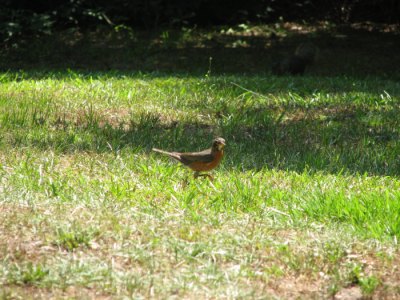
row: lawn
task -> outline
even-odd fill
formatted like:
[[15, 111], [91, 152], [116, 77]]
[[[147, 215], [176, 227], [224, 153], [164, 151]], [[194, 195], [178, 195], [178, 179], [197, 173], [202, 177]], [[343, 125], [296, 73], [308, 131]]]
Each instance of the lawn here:
[[[11, 50], [0, 64], [4, 70], [0, 77], [0, 299], [69, 298], [83, 299], [136, 298], [321, 299], [400, 298], [399, 252], [400, 222], [400, 104], [399, 71], [389, 67], [388, 56], [379, 57], [359, 68], [380, 50], [375, 48], [366, 57], [362, 33], [357, 33], [361, 46], [338, 56], [350, 64], [341, 65], [329, 60], [337, 53], [330, 47], [317, 65], [303, 77], [273, 76], [251, 59], [259, 44], [251, 48], [247, 30], [241, 28], [242, 39], [234, 45], [235, 31], [192, 32], [186, 29], [178, 34], [162, 32], [156, 38], [150, 37], [144, 48], [131, 50], [139, 55], [131, 61], [119, 49], [121, 39], [109, 39], [110, 49], [84, 47], [78, 54], [74, 45], [59, 54], [39, 50], [40, 43], [32, 45], [32, 57], [17, 56], [25, 50]], [[227, 142], [224, 161], [213, 173], [214, 181], [203, 178], [194, 179], [191, 171], [171, 160], [150, 150], [154, 147], [169, 150], [195, 151], [207, 148], [215, 136], [222, 136]], [[380, 33], [369, 33], [364, 42], [371, 38], [397, 51], [390, 39]], [[117, 53], [115, 61], [109, 55], [97, 65], [92, 53], [113, 52]], [[327, 32], [311, 37], [326, 46], [329, 40]], [[267, 31], [257, 28], [251, 41], [266, 37]], [[42, 47], [52, 47], [64, 39], [46, 41]], [[218, 48], [222, 42], [229, 44], [227, 56]], [[86, 63], [67, 68], [68, 60]], [[286, 34], [295, 41], [300, 38], [289, 30]], [[154, 59], [142, 60], [147, 49]], [[233, 66], [222, 63], [223, 59], [232, 61]], [[143, 38], [136, 34], [132, 44]], [[168, 52], [175, 61], [167, 61]], [[207, 41], [216, 46], [210, 50]]]

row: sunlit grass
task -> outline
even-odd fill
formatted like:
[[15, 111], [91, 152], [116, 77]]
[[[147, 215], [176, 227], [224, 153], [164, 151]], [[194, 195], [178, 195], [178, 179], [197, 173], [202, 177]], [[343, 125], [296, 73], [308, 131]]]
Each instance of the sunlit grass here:
[[[45, 297], [83, 296], [87, 288], [98, 296], [166, 298], [172, 296], [191, 298], [260, 298], [266, 295], [288, 298], [305, 294], [309, 297], [327, 297], [357, 285], [364, 295], [399, 295], [395, 284], [399, 279], [393, 267], [397, 262], [397, 240], [400, 234], [399, 129], [399, 84], [389, 80], [340, 78], [237, 76], [195, 77], [132, 73], [82, 73], [69, 71], [56, 73], [8, 73], [1, 75], [0, 98], [0, 244], [0, 284], [5, 285], [4, 298], [25, 295], [28, 288]], [[152, 146], [169, 150], [195, 151], [208, 147], [214, 136], [223, 136], [227, 141], [226, 155], [222, 164], [214, 173], [215, 181], [194, 180], [190, 171], [170, 160], [151, 152]]]

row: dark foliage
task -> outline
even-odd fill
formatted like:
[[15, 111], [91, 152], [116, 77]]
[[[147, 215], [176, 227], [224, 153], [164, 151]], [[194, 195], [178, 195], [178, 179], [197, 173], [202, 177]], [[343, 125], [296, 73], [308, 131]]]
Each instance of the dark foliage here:
[[335, 1], [325, 0], [251, 0], [244, 1], [226, 0], [195, 0], [191, 1], [183, 0], [111, 0], [40, 0], [36, 1], [26, 0], [0, 0], [0, 41], [9, 42], [18, 38], [22, 35], [50, 34], [54, 29], [79, 28], [88, 28], [97, 26], [101, 24], [135, 26], [145, 28], [154, 28], [160, 26], [170, 26], [187, 24], [204, 26], [209, 25], [234, 24], [246, 22], [274, 22], [282, 18], [289, 21], [310, 20], [330, 20], [336, 22], [343, 22], [366, 21], [392, 23], [400, 21], [400, 2], [396, 0], [339, 0]]

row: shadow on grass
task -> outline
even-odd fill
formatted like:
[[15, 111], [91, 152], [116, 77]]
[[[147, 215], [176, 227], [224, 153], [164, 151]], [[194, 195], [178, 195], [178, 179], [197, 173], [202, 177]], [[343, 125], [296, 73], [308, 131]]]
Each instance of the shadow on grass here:
[[[257, 171], [266, 167], [270, 168], [302, 172], [306, 170], [311, 172], [322, 171], [330, 173], [366, 173], [370, 175], [396, 176], [400, 174], [400, 140], [398, 115], [400, 111], [396, 109], [374, 114], [369, 111], [359, 110], [331, 111], [327, 114], [322, 111], [309, 112], [308, 116], [284, 120], [274, 117], [272, 111], [256, 111], [239, 113], [229, 117], [217, 116], [214, 124], [210, 125], [191, 122], [163, 122], [159, 115], [149, 113], [130, 118], [128, 123], [110, 123], [98, 116], [80, 123], [65, 121], [64, 122], [37, 124], [26, 130], [9, 130], [9, 135], [1, 143], [7, 147], [32, 147], [41, 150], [51, 150], [61, 153], [82, 151], [89, 152], [118, 152], [118, 151], [150, 154], [152, 147], [178, 151], [197, 151], [209, 147], [212, 139], [216, 136], [223, 136], [227, 141], [226, 155], [224, 165], [226, 169], [251, 170]], [[253, 115], [255, 124], [246, 124], [249, 115]]]
[[[49, 71], [71, 69], [80, 71], [103, 72], [114, 70], [126, 72], [159, 72], [169, 74], [190, 74], [196, 76], [202, 76], [211, 70], [212, 74], [253, 74], [264, 75], [269, 73], [271, 64], [279, 58], [292, 54], [298, 44], [309, 41], [318, 45], [321, 51], [318, 63], [306, 72], [312, 76], [348, 76], [362, 78], [369, 76], [400, 79], [400, 70], [393, 66], [400, 65], [400, 56], [397, 54], [400, 44], [396, 31], [364, 27], [358, 28], [354, 26], [325, 28], [320, 26], [291, 26], [282, 24], [278, 26], [257, 27], [245, 29], [241, 28], [195, 29], [167, 29], [159, 31], [145, 32], [130, 30], [117, 31], [110, 29], [101, 29], [91, 32], [68, 31], [37, 39], [21, 40], [14, 46], [1, 51], [0, 70], [28, 70]], [[210, 67], [210, 56], [212, 60]]]

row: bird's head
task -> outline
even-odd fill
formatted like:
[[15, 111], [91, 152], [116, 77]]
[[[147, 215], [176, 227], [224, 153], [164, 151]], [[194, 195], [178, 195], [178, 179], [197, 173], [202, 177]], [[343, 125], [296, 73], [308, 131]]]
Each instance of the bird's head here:
[[224, 149], [226, 142], [225, 144], [225, 139], [224, 139], [220, 137], [216, 138], [213, 141], [212, 147], [213, 151], [219, 151], [223, 150], [223, 147]]

